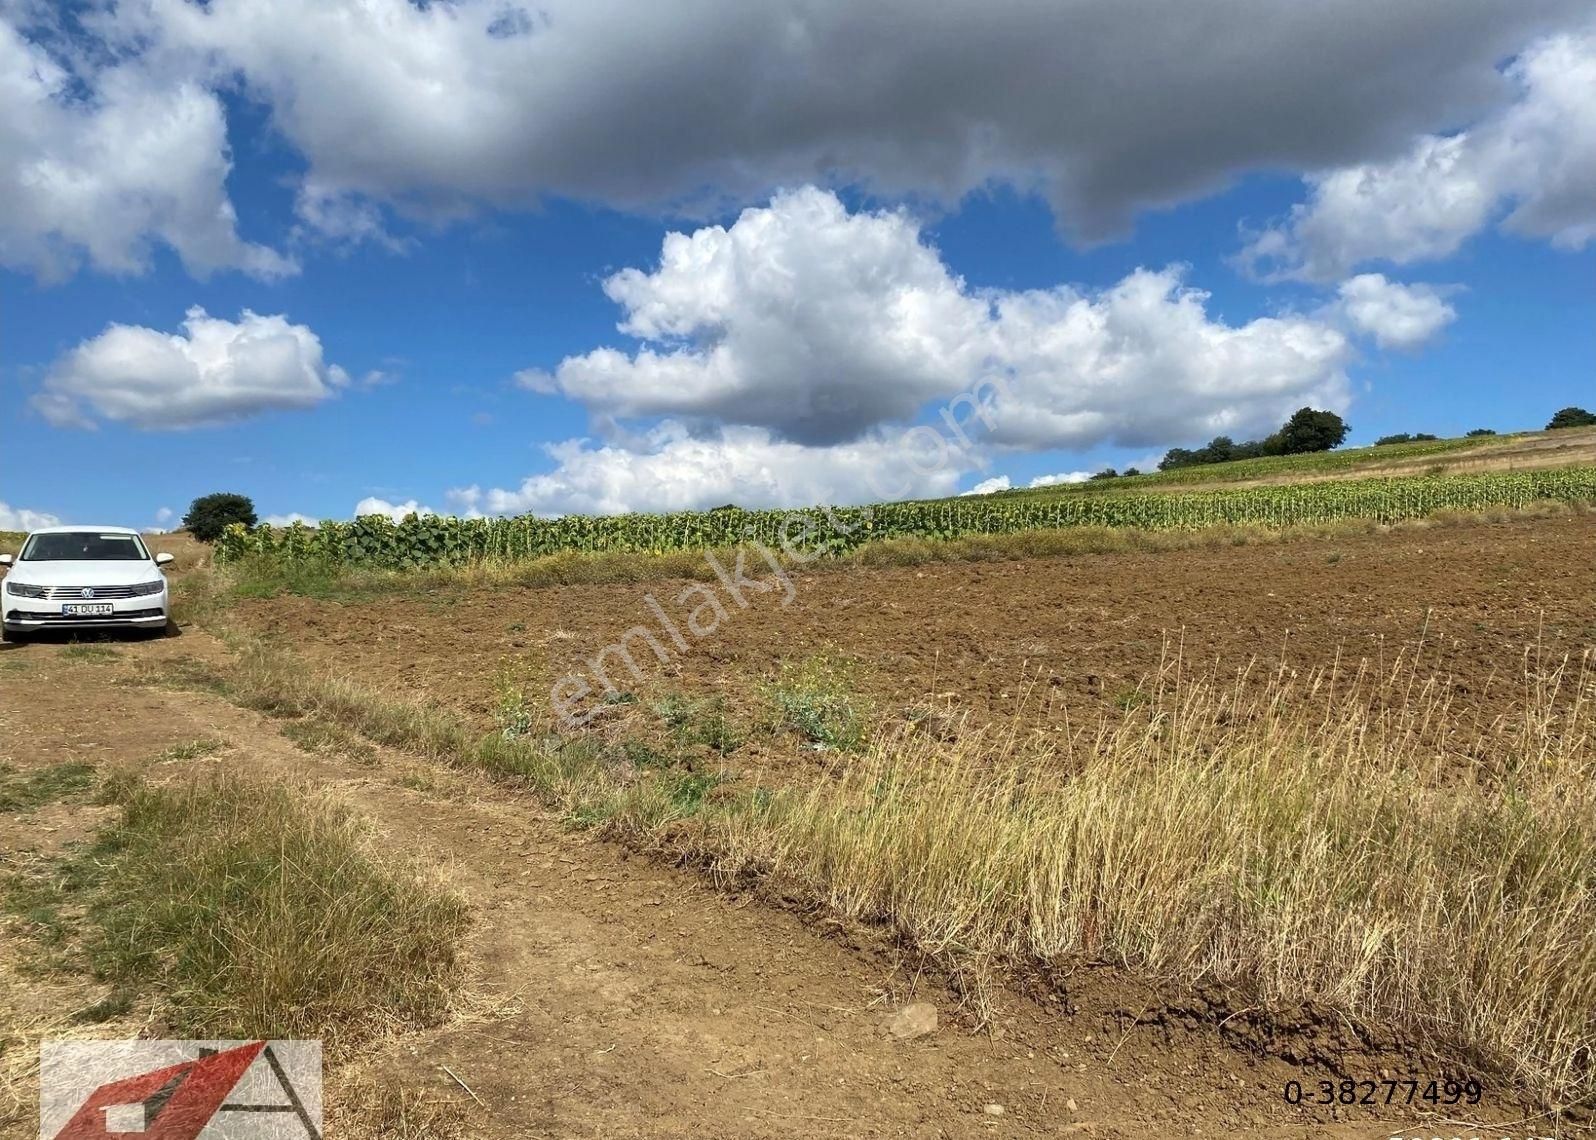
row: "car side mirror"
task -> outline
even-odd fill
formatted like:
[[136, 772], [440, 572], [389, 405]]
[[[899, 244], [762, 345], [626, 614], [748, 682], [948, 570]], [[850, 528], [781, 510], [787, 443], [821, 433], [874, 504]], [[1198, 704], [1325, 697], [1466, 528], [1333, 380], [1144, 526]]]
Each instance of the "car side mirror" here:
[[163, 552], [156, 555], [154, 561], [159, 566], [164, 566], [172, 563], [175, 559], [174, 554]]
[[13, 556], [9, 554], [0, 554], [0, 565], [9, 566], [13, 564]]

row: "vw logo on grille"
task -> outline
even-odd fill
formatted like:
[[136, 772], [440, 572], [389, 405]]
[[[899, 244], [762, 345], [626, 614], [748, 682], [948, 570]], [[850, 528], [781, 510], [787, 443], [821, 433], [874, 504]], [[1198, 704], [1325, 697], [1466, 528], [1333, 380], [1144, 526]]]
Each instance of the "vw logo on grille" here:
[[80, 593], [80, 596], [85, 599], [92, 599], [94, 596], [94, 590], [91, 588], [83, 588]]

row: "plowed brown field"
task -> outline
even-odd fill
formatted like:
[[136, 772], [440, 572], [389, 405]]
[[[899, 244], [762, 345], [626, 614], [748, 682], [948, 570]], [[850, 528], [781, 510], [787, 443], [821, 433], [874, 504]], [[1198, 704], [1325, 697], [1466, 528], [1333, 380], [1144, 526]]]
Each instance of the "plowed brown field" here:
[[[730, 706], [756, 716], [760, 683], [794, 660], [825, 652], [857, 662], [859, 683], [884, 714], [928, 704], [981, 718], [1044, 718], [1126, 702], [1176, 649], [1199, 669], [1342, 667], [1408, 668], [1449, 677], [1460, 711], [1489, 714], [1512, 703], [1526, 650], [1559, 657], [1596, 645], [1596, 513], [1402, 528], [1387, 532], [1212, 550], [1101, 554], [1018, 561], [810, 572], [761, 594], [745, 589], [746, 609], [716, 586], [726, 616], [709, 636], [695, 638], [684, 623], [702, 594], [677, 602], [689, 582], [433, 590], [352, 603], [289, 597], [245, 603], [241, 614], [254, 630], [277, 634], [312, 660], [398, 692], [486, 717], [495, 701], [495, 680], [507, 664], [551, 681], [570, 672], [594, 683], [591, 659], [633, 627], [645, 626], [670, 658], [663, 663], [639, 636], [628, 642], [640, 676], [611, 660], [616, 685], [643, 695], [677, 688], [691, 695], [722, 694]], [[686, 649], [674, 640], [659, 613], [674, 625]]]

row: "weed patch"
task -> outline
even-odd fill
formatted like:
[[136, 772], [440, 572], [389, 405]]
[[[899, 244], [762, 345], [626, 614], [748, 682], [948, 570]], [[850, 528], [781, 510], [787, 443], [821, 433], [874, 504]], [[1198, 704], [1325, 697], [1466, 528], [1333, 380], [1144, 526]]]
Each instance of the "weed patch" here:
[[81, 795], [93, 785], [95, 778], [95, 768], [87, 763], [69, 762], [40, 769], [22, 772], [8, 765], [0, 765], [0, 811], [11, 812], [30, 811], [47, 804]]
[[768, 691], [783, 723], [819, 748], [837, 751], [856, 751], [865, 744], [868, 733], [868, 705], [855, 691], [850, 664], [836, 658], [816, 656], [797, 664], [784, 667], [778, 679]]
[[306, 751], [319, 754], [343, 756], [363, 765], [371, 765], [377, 762], [376, 749], [372, 744], [335, 722], [311, 715], [303, 719], [284, 722], [279, 729], [282, 735]]
[[91, 663], [103, 663], [118, 660], [121, 655], [119, 651], [112, 647], [96, 644], [82, 644], [74, 643], [60, 648], [59, 656], [67, 660]]
[[[335, 1042], [362, 1037], [391, 1025], [428, 1025], [444, 1017], [456, 972], [455, 947], [466, 922], [463, 905], [410, 869], [374, 852], [361, 825], [347, 810], [276, 785], [259, 785], [215, 772], [193, 782], [161, 787], [123, 776], [110, 789], [124, 816], [86, 849], [12, 887], [7, 902], [48, 945], [76, 947], [74, 956], [97, 977], [114, 985], [111, 1003], [130, 1002], [145, 988], [158, 994], [174, 1033], [221, 1038], [317, 1036]], [[111, 1008], [81, 1014], [116, 1016]]]
[[225, 742], [214, 738], [200, 738], [170, 746], [156, 758], [158, 762], [179, 762], [202, 758], [222, 751], [226, 746]]

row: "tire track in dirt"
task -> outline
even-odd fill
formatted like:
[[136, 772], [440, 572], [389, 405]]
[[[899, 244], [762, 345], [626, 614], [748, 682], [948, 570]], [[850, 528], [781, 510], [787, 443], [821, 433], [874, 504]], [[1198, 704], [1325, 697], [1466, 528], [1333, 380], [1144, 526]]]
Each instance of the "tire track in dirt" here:
[[[374, 765], [303, 752], [280, 734], [276, 722], [208, 695], [119, 685], [137, 662], [185, 655], [220, 659], [226, 652], [207, 636], [192, 631], [179, 640], [120, 645], [114, 663], [67, 664], [55, 645], [26, 645], [22, 666], [0, 670], [0, 760], [25, 768], [87, 757], [102, 765], [145, 765], [163, 749], [201, 736], [230, 745], [217, 759], [166, 763], [172, 774], [210, 762], [330, 789], [364, 813], [392, 849], [433, 862], [476, 911], [467, 953], [472, 993], [458, 1019], [334, 1068], [329, 1094], [357, 1075], [387, 1074], [458, 1097], [444, 1064], [468, 1083], [484, 1107], [472, 1109], [467, 1134], [485, 1137], [704, 1137], [1093, 1136], [1143, 1140], [1166, 1136], [1386, 1137], [1400, 1125], [1298, 1118], [1279, 1101], [1285, 1079], [1309, 1079], [1299, 1068], [1225, 1048], [1210, 1028], [1168, 1038], [1155, 1029], [1107, 1035], [1084, 983], [1073, 1018], [1012, 995], [999, 997], [993, 1036], [972, 1033], [958, 1022], [954, 1001], [936, 978], [922, 978], [916, 996], [942, 1008], [942, 1028], [933, 1036], [901, 1043], [882, 1032], [886, 1015], [914, 989], [914, 978], [869, 938], [716, 892], [696, 878], [566, 830], [531, 800], [469, 774], [446, 771], [380, 748]], [[86, 809], [60, 808], [50, 823], [22, 819], [19, 847], [37, 838], [27, 828], [66, 827]], [[1136, 991], [1127, 987], [1112, 996], [1135, 1007]], [[21, 952], [7, 938], [0, 956]]]

